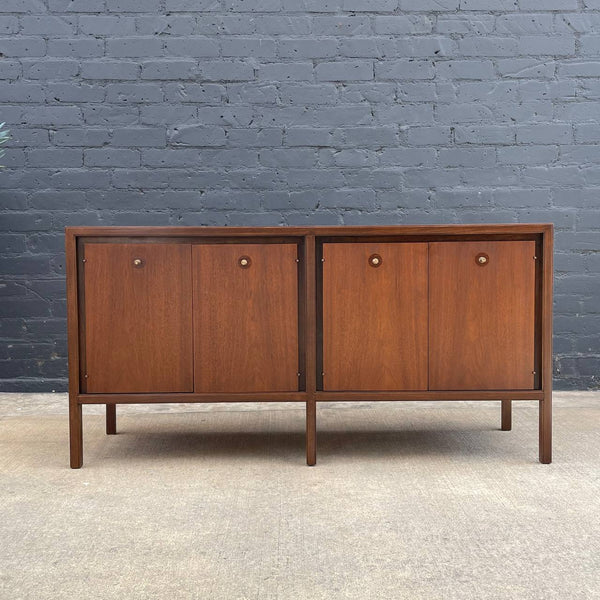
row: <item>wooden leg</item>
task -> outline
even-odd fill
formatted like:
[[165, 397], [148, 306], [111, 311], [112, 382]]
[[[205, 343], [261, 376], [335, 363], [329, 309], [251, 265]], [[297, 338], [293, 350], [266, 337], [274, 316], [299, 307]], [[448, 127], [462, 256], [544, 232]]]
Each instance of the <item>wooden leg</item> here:
[[117, 433], [116, 424], [116, 404], [106, 404], [106, 434], [113, 435]]
[[544, 464], [550, 464], [552, 461], [552, 399], [551, 394], [546, 394], [543, 400], [539, 401], [539, 461]]
[[306, 404], [306, 441], [307, 463], [310, 467], [316, 464], [316, 401], [314, 398], [310, 398]]
[[506, 431], [510, 431], [512, 428], [512, 400], [502, 400], [501, 417], [501, 430]]
[[82, 405], [76, 402], [71, 401], [69, 411], [70, 452], [70, 465], [72, 469], [81, 468], [83, 461], [83, 444], [82, 421]]

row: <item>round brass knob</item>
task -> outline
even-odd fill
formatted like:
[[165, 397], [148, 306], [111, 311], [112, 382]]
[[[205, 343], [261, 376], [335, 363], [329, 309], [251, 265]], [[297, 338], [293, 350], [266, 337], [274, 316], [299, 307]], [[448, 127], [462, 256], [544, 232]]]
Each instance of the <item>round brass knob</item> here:
[[240, 263], [242, 266], [246, 266], [248, 264], [248, 260], [244, 258], [240, 260]]
[[489, 257], [486, 253], [481, 253], [476, 256], [475, 261], [477, 265], [481, 266], [485, 266], [487, 265], [489, 261]]
[[240, 267], [241, 268], [246, 269], [250, 267], [252, 261], [251, 260], [249, 256], [242, 256], [238, 258], [238, 263]]
[[134, 259], [133, 264], [136, 266], [141, 266], [143, 261], [139, 258], [135, 258], [137, 259]]
[[369, 258], [368, 262], [370, 266], [377, 268], [377, 267], [381, 266], [382, 262], [382, 259], [380, 255], [376, 254], [372, 254]]

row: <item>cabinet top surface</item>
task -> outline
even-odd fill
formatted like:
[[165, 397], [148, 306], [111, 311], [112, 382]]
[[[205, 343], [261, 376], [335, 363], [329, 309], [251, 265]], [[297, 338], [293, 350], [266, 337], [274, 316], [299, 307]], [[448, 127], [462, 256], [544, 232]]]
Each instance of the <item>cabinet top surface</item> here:
[[360, 226], [321, 226], [299, 227], [292, 226], [246, 227], [175, 226], [87, 226], [65, 227], [66, 236], [125, 236], [129, 237], [144, 236], [159, 236], [172, 237], [211, 236], [239, 237], [254, 236], [304, 236], [308, 235], [323, 236], [366, 236], [389, 235], [481, 235], [539, 234], [552, 232], [553, 227], [552, 223], [529, 223], [525, 224], [466, 224], [420, 225]]

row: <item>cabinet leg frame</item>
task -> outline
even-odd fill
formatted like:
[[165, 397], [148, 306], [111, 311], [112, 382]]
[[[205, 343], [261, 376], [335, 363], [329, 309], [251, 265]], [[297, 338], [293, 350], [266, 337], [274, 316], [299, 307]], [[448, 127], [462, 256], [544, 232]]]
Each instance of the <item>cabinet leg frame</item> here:
[[543, 400], [539, 400], [539, 461], [543, 464], [550, 464], [552, 461], [552, 400], [551, 395], [546, 395]]
[[117, 433], [116, 414], [116, 404], [106, 404], [106, 435], [114, 435]]
[[512, 400], [502, 400], [501, 402], [502, 406], [501, 411], [501, 431], [510, 431], [512, 428]]
[[69, 418], [70, 453], [70, 464], [71, 468], [76, 469], [81, 468], [83, 461], [83, 440], [82, 417], [82, 407], [81, 403], [70, 401]]
[[306, 445], [307, 465], [312, 466], [316, 465], [316, 402], [315, 398], [312, 398], [306, 401]]

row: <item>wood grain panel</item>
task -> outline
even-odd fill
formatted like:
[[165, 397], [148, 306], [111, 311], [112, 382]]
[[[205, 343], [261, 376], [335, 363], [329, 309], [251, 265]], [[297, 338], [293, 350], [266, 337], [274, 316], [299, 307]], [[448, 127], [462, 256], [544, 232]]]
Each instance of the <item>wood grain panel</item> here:
[[[86, 393], [99, 393], [189, 392], [193, 391], [193, 363], [191, 289], [191, 246], [179, 244], [107, 244], [86, 244], [84, 270], [85, 289]], [[139, 267], [134, 262], [139, 258], [142, 262]]]
[[[532, 389], [534, 385], [535, 267], [535, 241], [483, 241], [479, 242], [442, 242], [430, 244], [430, 386], [432, 390], [515, 389]], [[490, 258], [484, 266], [480, 266], [476, 259], [479, 254], [485, 254]]]
[[[298, 269], [296, 244], [201, 244], [193, 247], [194, 298], [195, 392], [268, 392], [298, 391]], [[251, 260], [249, 268], [240, 268], [239, 259], [245, 255]]]
[[[323, 247], [323, 390], [422, 390], [427, 388], [427, 272], [428, 248], [426, 243], [325, 243]], [[369, 264], [369, 257], [374, 254], [381, 256], [381, 265], [375, 268]]]

